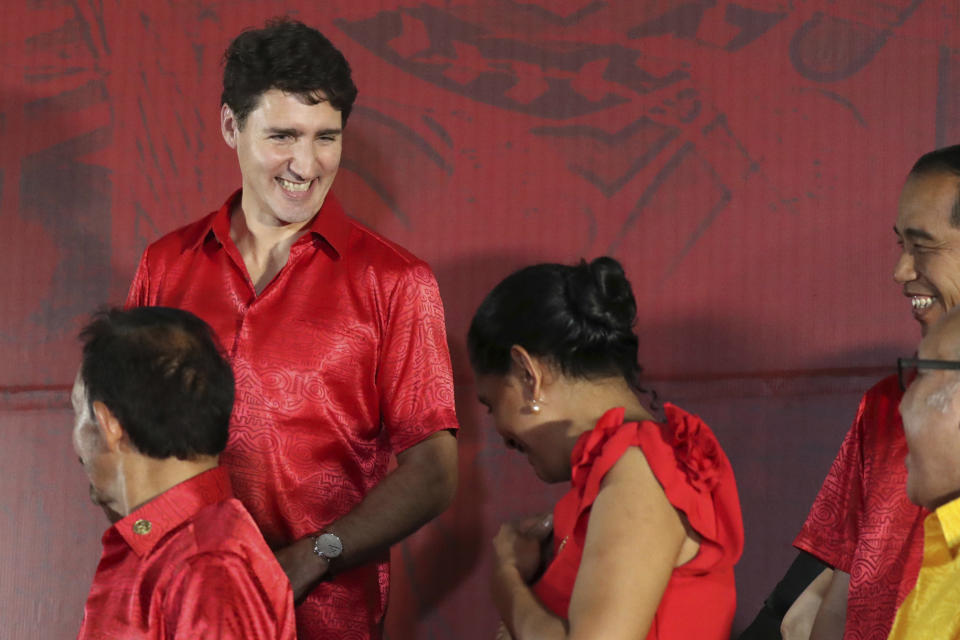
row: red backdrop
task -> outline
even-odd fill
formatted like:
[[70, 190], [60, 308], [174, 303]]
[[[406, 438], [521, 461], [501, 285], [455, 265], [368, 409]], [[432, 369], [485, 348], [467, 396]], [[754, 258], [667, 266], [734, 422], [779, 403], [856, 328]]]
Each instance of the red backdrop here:
[[240, 180], [235, 160], [218, 134], [219, 59], [231, 36], [274, 15], [290, 14], [320, 28], [350, 59], [361, 95], [345, 135], [345, 160], [333, 189], [351, 214], [432, 263], [445, 301], [461, 422], [461, 488], [455, 504], [441, 519], [395, 549], [395, 584], [388, 627], [390, 638], [487, 638], [496, 624], [484, 583], [490, 538], [501, 519], [549, 506], [559, 488], [543, 489], [522, 462], [505, 452], [476, 403], [464, 352], [465, 326], [483, 294], [510, 270], [524, 263], [612, 254], [623, 262], [638, 294], [642, 364], [660, 393], [700, 413], [716, 430], [738, 471], [748, 544], [738, 575], [742, 627], [793, 556], [789, 546], [852, 417], [859, 395], [917, 340], [907, 305], [890, 277], [896, 253], [891, 231], [901, 179], [919, 153], [960, 140], [960, 14], [952, 0], [625, 0], [504, 0], [380, 2], [149, 2], [35, 0], [5, 3], [0, 28], [0, 209], [2, 220], [0, 340], [0, 464], [0, 616], [11, 638], [68, 637], [76, 631], [104, 525], [86, 502], [85, 481], [70, 449], [67, 391], [78, 362], [75, 332], [90, 309], [122, 299], [145, 243], [217, 207]]

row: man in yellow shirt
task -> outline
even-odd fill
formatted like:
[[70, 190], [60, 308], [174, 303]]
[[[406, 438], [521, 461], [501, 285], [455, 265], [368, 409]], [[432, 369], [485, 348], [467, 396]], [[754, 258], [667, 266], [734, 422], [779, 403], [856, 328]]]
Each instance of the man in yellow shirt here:
[[897, 361], [902, 383], [909, 385], [900, 405], [909, 452], [906, 459], [908, 474], [906, 490], [910, 500], [932, 512], [924, 521], [924, 542], [922, 566], [915, 586], [898, 610], [889, 640], [912, 638], [937, 639], [960, 638], [960, 497], [960, 306], [949, 313], [933, 327], [920, 344], [917, 357]]

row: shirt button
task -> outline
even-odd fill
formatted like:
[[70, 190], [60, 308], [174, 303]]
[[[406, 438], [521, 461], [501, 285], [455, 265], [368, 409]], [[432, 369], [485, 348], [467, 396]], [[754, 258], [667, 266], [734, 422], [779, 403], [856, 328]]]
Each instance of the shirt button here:
[[141, 535], [145, 535], [150, 533], [152, 527], [151, 523], [147, 520], [143, 519], [138, 519], [133, 525], [133, 530], [135, 534]]

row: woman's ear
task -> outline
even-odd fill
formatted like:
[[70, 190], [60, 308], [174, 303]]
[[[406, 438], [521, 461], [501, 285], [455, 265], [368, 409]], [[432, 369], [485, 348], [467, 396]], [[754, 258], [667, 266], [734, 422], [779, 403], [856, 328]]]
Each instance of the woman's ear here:
[[545, 367], [542, 361], [528, 352], [521, 345], [513, 345], [510, 350], [512, 365], [512, 372], [522, 384], [524, 398], [535, 412], [539, 411], [539, 406], [542, 402], [542, 395], [545, 372]]

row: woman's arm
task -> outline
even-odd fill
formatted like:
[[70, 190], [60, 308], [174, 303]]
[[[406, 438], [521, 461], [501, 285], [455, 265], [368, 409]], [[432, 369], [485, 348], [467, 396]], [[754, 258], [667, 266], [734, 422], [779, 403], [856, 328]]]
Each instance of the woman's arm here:
[[606, 475], [592, 507], [583, 554], [569, 608], [569, 639], [602, 638], [610, 640], [642, 638], [646, 636], [674, 568], [695, 555], [699, 545], [690, 540], [680, 515], [667, 498], [640, 449], [632, 446]]
[[538, 600], [528, 585], [540, 568], [542, 561], [541, 553], [543, 542], [552, 532], [552, 515], [546, 514], [502, 525], [494, 540], [495, 562], [492, 578], [492, 592], [494, 603], [511, 638], [518, 640], [539, 638], [550, 639], [566, 638], [566, 623], [548, 611]]
[[616, 640], [634, 640], [646, 635], [674, 567], [695, 555], [697, 544], [689, 540], [682, 518], [670, 503], [639, 448], [630, 448], [606, 475], [592, 507], [584, 549], [569, 608], [569, 621], [562, 620], [544, 608], [526, 583], [539, 557], [539, 542], [535, 537], [523, 534], [515, 525], [504, 525], [495, 540], [497, 562], [493, 578], [493, 596], [501, 617], [515, 640], [593, 639]]

